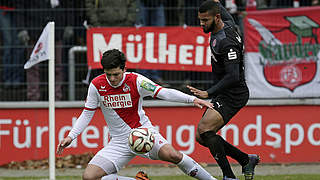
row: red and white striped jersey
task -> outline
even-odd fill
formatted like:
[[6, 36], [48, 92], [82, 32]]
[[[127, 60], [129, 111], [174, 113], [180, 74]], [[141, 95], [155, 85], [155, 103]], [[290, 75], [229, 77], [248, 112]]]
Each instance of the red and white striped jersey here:
[[85, 110], [95, 110], [99, 105], [103, 113], [105, 119], [107, 123], [111, 137], [119, 137], [124, 136], [126, 137], [132, 128], [136, 128], [141, 126], [146, 127], [151, 127], [152, 125], [149, 119], [146, 115], [142, 107], [143, 98], [147, 96], [156, 96], [159, 91], [160, 91], [161, 87], [145, 77], [139, 74], [135, 73], [131, 73], [125, 72], [122, 80], [116, 88], [110, 84], [107, 79], [105, 73], [93, 79], [89, 87], [88, 94], [85, 105]]

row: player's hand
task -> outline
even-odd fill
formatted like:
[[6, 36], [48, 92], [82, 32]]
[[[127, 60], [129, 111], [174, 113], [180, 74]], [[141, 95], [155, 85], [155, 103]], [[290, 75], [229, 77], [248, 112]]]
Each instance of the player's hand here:
[[197, 98], [195, 98], [194, 103], [194, 105], [200, 108], [204, 107], [203, 106], [207, 107], [211, 109], [213, 109], [213, 104], [207, 101]]
[[207, 91], [203, 91], [188, 85], [187, 84], [187, 88], [195, 95], [201, 98], [208, 98], [208, 92]]
[[72, 141], [71, 137], [68, 136], [62, 140], [57, 147], [57, 154], [60, 155], [61, 155], [64, 149], [65, 148], [70, 145]]

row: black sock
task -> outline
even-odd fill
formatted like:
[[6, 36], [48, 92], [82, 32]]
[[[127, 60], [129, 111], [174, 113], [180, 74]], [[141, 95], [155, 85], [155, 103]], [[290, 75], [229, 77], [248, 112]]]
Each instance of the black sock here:
[[208, 148], [209, 148], [212, 155], [214, 157], [222, 171], [224, 176], [231, 178], [235, 178], [235, 175], [234, 175], [225, 153], [224, 146], [223, 138], [218, 135], [217, 135], [212, 131], [208, 131], [204, 133], [203, 133], [200, 135], [202, 139], [205, 143]]
[[223, 139], [224, 143], [224, 147], [226, 155], [231, 157], [237, 161], [238, 161], [241, 166], [243, 166], [247, 164], [248, 164], [249, 161], [248, 154], [247, 154], [243, 152], [239, 149], [229, 143]]

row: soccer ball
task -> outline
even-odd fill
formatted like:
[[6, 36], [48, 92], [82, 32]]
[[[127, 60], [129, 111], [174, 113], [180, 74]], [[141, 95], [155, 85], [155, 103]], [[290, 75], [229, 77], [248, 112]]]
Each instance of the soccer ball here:
[[128, 139], [130, 148], [135, 152], [139, 154], [144, 154], [150, 151], [152, 148], [154, 144], [154, 136], [152, 132], [147, 128], [134, 128], [136, 129], [132, 129]]

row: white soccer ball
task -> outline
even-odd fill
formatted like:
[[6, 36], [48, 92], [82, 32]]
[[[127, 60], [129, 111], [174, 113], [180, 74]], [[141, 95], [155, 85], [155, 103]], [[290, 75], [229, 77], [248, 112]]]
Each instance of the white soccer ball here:
[[154, 142], [154, 136], [152, 132], [147, 128], [134, 128], [136, 129], [132, 129], [128, 139], [130, 148], [135, 152], [139, 154], [144, 154], [148, 152], [153, 148]]

